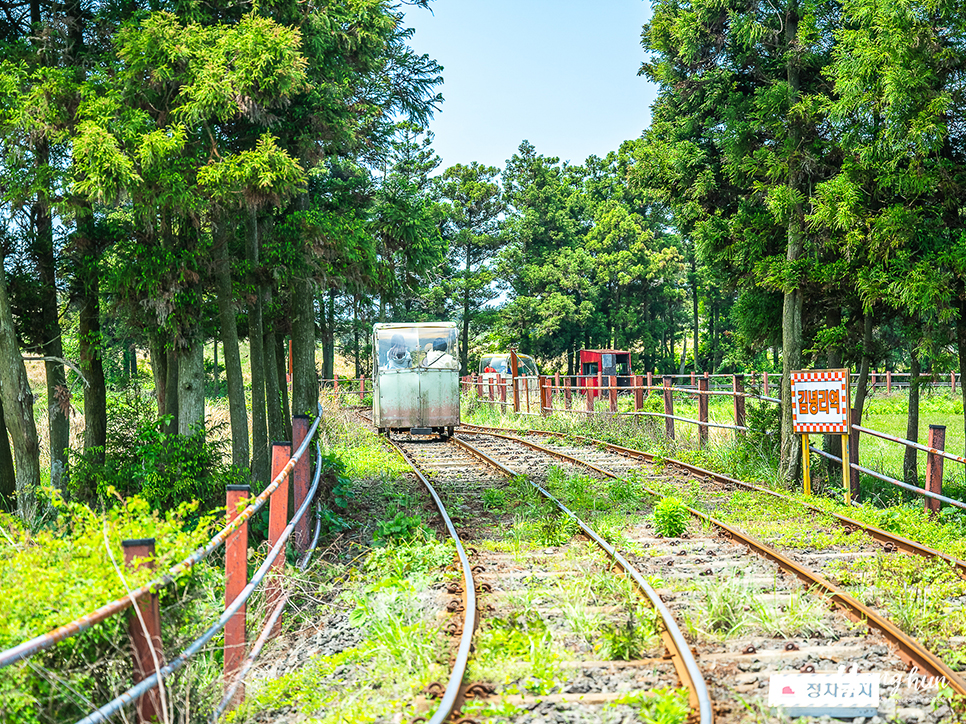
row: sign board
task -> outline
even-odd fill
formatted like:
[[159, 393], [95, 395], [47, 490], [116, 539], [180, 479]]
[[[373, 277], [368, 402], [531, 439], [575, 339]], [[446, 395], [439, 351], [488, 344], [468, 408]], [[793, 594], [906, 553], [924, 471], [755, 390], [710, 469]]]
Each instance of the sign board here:
[[829, 716], [839, 718], [872, 717], [876, 715], [879, 702], [879, 673], [851, 673], [817, 674], [784, 673], [771, 675], [770, 682], [768, 704], [773, 707], [782, 707], [788, 716]]
[[794, 433], [800, 434], [822, 433], [833, 434], [849, 434], [850, 382], [850, 371], [846, 369], [832, 369], [830, 370], [807, 370], [791, 372], [791, 384]]

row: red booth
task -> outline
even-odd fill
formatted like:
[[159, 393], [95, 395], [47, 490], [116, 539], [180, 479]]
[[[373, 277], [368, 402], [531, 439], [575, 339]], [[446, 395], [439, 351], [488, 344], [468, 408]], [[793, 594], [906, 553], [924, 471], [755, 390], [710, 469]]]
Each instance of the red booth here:
[[609, 387], [611, 375], [617, 377], [617, 387], [631, 387], [633, 383], [630, 352], [625, 350], [584, 350], [579, 351], [580, 373], [579, 383], [581, 387], [586, 388], [592, 398], [601, 393], [598, 384], [598, 373], [602, 374], [602, 381], [604, 390]]

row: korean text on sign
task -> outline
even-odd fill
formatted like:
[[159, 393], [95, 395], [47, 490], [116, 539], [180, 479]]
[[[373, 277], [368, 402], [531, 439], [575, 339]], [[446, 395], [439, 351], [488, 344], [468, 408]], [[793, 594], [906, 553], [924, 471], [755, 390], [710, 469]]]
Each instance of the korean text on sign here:
[[793, 371], [791, 377], [792, 407], [794, 430], [798, 434], [821, 433], [833, 433], [844, 434], [848, 432], [849, 412], [849, 372], [846, 368], [834, 370], [819, 370]]

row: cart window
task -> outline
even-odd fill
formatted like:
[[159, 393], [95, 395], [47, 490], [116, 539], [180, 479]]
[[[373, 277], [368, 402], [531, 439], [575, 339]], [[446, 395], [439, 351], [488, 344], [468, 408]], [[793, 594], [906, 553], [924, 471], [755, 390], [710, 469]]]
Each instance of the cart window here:
[[538, 373], [536, 365], [534, 361], [531, 357], [524, 355], [518, 355], [518, 360], [519, 374], [522, 376], [536, 376]]
[[618, 355], [617, 370], [619, 375], [625, 376], [630, 374], [629, 355]]
[[453, 369], [458, 367], [458, 353], [456, 329], [452, 327], [399, 327], [382, 328], [376, 331], [377, 354], [380, 370], [406, 369], [418, 367]]
[[582, 368], [582, 375], [596, 375], [598, 372], [598, 364], [595, 362], [590, 362], [588, 363], [583, 363]]

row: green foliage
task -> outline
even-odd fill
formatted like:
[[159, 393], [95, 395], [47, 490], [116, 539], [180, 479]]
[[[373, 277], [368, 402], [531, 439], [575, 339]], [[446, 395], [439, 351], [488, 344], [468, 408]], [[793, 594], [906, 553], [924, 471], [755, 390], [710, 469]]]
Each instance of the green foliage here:
[[686, 507], [679, 499], [672, 497], [665, 497], [654, 507], [654, 524], [656, 533], [663, 537], [680, 537], [686, 532], [690, 519], [690, 514]]
[[626, 661], [644, 658], [645, 653], [654, 645], [657, 635], [657, 611], [651, 608], [637, 605], [628, 607], [626, 620], [621, 623], [605, 624], [600, 628], [600, 639], [594, 647], [603, 660], [621, 660]]
[[490, 510], [502, 510], [506, 504], [507, 500], [506, 490], [500, 488], [490, 488], [483, 491], [482, 498], [483, 507]]
[[384, 543], [391, 541], [410, 542], [431, 536], [432, 534], [419, 515], [409, 515], [399, 510], [391, 520], [378, 521], [373, 536], [374, 541]]
[[156, 420], [154, 401], [135, 390], [129, 390], [109, 400], [108, 444], [106, 450], [92, 450], [82, 454], [71, 451], [73, 467], [70, 484], [72, 498], [93, 504], [113, 506], [118, 495], [121, 499], [138, 494], [156, 510], [170, 510], [187, 501], [200, 501], [204, 512], [223, 504], [224, 485], [249, 482], [243, 473], [225, 464], [222, 457], [223, 443], [211, 441], [219, 431], [215, 429], [186, 436], [168, 434], [164, 430], [170, 419]]
[[207, 540], [213, 521], [211, 516], [198, 517], [198, 502], [185, 502], [171, 507], [162, 515], [139, 496], [131, 498], [100, 513], [78, 502], [66, 503], [53, 499], [60, 516], [51, 527], [31, 533], [15, 518], [0, 514], [0, 524], [5, 534], [0, 541], [3, 563], [0, 569], [0, 647], [4, 648], [68, 622], [88, 612], [92, 602], [106, 602], [124, 595], [126, 590], [115, 566], [125, 571], [120, 541], [128, 539], [155, 538], [157, 547], [154, 572], [146, 569], [124, 573], [127, 585], [135, 587], [180, 561]]
[[643, 724], [684, 724], [691, 714], [687, 691], [683, 689], [669, 689], [665, 688], [631, 692], [614, 699], [613, 706], [623, 704], [632, 706], [638, 710], [638, 714]]

